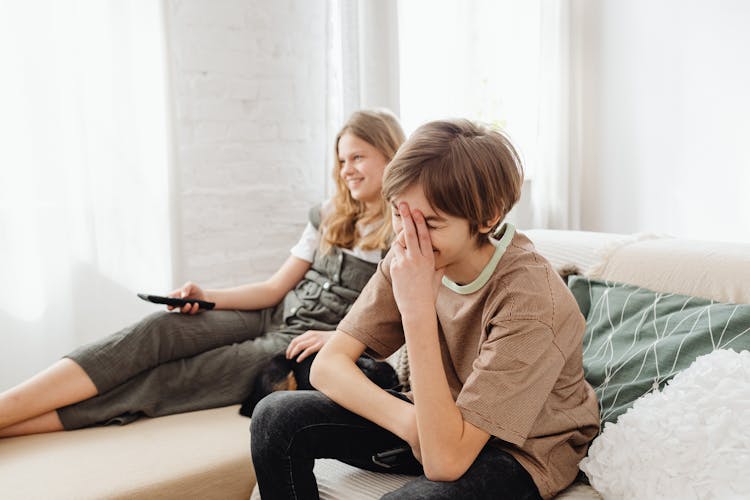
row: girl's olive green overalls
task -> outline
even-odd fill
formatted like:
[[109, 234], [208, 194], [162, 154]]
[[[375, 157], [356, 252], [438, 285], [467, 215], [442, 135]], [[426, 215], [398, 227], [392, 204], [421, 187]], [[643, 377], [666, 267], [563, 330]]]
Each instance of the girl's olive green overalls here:
[[[105, 423], [127, 424], [142, 415], [158, 416], [241, 403], [250, 393], [259, 369], [273, 356], [284, 351], [294, 337], [308, 330], [334, 330], [378, 266], [346, 253], [335, 246], [327, 255], [316, 251], [312, 265], [301, 282], [275, 307], [254, 311], [208, 311], [195, 315], [161, 312], [149, 316], [137, 323], [109, 336], [80, 348], [66, 356], [79, 364], [94, 382], [99, 394], [93, 398], [57, 410], [65, 430]], [[320, 222], [319, 207], [310, 210], [310, 220], [317, 229]]]

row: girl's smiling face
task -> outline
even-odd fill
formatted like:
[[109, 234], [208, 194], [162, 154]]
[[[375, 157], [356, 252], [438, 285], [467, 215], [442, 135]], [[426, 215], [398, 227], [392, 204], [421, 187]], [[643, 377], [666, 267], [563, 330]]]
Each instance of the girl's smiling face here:
[[362, 202], [367, 206], [376, 206], [380, 203], [383, 173], [388, 162], [387, 158], [379, 150], [369, 143], [350, 133], [346, 133], [341, 136], [338, 145], [338, 153], [340, 168], [339, 174], [349, 190], [354, 199]]

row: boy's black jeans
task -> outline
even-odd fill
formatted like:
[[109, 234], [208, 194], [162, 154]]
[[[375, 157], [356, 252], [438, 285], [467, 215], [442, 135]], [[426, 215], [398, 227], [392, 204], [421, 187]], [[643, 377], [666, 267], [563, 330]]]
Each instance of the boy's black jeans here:
[[[407, 443], [392, 433], [343, 408], [318, 391], [280, 391], [267, 396], [256, 406], [251, 423], [251, 445], [253, 462], [262, 500], [301, 499], [319, 499], [313, 468], [315, 458], [334, 458], [358, 467], [374, 471], [407, 474], [418, 476], [397, 490], [387, 494], [382, 498], [393, 499], [511, 499], [516, 500], [540, 498], [538, 490], [526, 470], [508, 453], [489, 445], [484, 447], [475, 461], [461, 478], [452, 482], [437, 482], [428, 480], [424, 475], [421, 465], [414, 457]], [[406, 446], [406, 452], [399, 454], [392, 465], [388, 458], [372, 460], [378, 453]], [[394, 397], [407, 398], [391, 391]]]

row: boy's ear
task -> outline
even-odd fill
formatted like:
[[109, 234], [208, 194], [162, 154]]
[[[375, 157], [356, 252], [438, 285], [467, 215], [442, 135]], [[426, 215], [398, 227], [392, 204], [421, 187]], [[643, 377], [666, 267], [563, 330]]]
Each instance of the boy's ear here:
[[490, 220], [485, 222], [485, 224], [481, 225], [478, 229], [481, 234], [486, 234], [492, 230], [497, 224], [500, 221], [501, 217], [499, 215], [494, 218]]

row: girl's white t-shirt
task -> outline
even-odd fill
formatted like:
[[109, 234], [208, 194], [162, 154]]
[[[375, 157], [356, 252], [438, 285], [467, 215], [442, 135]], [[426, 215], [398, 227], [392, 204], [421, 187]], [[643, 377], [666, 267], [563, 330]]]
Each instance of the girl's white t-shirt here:
[[[315, 250], [319, 248], [321, 238], [321, 234], [309, 221], [304, 230], [300, 239], [295, 246], [291, 248], [290, 253], [294, 256], [298, 258], [309, 262], [313, 262]], [[366, 261], [374, 263], [378, 263], [382, 258], [381, 250], [377, 249], [371, 250], [363, 250], [358, 245], [351, 249], [342, 249], [344, 252]], [[321, 206], [321, 220], [333, 209], [333, 202], [329, 199], [324, 202]], [[360, 234], [367, 235], [377, 227], [377, 222], [365, 225], [359, 225]]]

